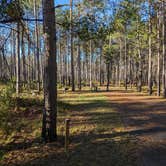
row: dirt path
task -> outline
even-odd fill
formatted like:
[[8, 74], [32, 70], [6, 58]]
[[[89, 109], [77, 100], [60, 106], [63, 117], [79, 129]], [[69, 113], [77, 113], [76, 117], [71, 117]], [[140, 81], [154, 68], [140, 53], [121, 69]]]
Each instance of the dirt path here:
[[136, 136], [138, 138], [140, 146], [139, 152], [140, 156], [140, 160], [141, 166], [166, 166], [166, 100], [153, 96], [149, 97], [139, 93], [128, 93], [120, 91], [113, 91], [108, 95], [114, 108], [118, 110], [119, 111], [125, 126], [125, 131], [127, 134]]

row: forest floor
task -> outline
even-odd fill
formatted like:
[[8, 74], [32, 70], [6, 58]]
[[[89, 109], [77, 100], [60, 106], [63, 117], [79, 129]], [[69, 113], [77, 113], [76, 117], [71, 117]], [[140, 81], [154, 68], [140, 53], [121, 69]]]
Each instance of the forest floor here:
[[142, 93], [117, 91], [116, 90], [107, 95], [110, 99], [112, 107], [118, 110], [123, 120], [123, 124], [125, 125], [125, 130], [124, 134], [128, 133], [131, 136], [138, 138], [139, 150], [139, 161], [140, 165], [145, 166], [165, 166], [166, 164], [166, 100], [155, 96], [148, 96]]
[[[165, 126], [166, 121], [165, 116], [166, 100], [152, 96], [152, 97], [145, 96], [144, 94], [137, 93], [130, 90], [127, 93], [122, 90], [116, 90], [109, 92], [99, 91], [101, 92], [91, 92], [85, 90], [81, 92], [68, 92], [65, 94], [59, 91], [58, 100], [58, 140], [56, 143], [44, 144], [40, 137], [41, 129], [42, 111], [43, 105], [41, 95], [32, 96], [23, 94], [20, 103], [20, 110], [16, 112], [10, 110], [8, 114], [11, 114], [12, 118], [8, 118], [9, 129], [7, 131], [8, 136], [1, 138], [0, 145], [0, 165], [7, 165], [11, 166], [18, 165], [23, 166], [36, 165], [59, 166], [99, 166], [103, 165], [108, 166], [133, 166], [137, 165], [150, 166], [165, 166], [164, 156], [165, 154]], [[70, 144], [68, 153], [64, 153], [64, 122], [66, 118], [71, 119], [70, 134]], [[157, 160], [158, 165], [154, 165]]]

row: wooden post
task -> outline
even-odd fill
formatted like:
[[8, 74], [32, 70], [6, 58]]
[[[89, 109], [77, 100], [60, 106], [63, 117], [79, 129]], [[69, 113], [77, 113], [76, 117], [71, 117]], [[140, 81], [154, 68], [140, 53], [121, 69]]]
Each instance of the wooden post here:
[[66, 119], [65, 122], [65, 152], [68, 152], [69, 138], [69, 131], [70, 123], [70, 119]]
[[19, 99], [20, 99], [18, 95], [17, 95], [15, 99], [15, 112], [19, 111]]

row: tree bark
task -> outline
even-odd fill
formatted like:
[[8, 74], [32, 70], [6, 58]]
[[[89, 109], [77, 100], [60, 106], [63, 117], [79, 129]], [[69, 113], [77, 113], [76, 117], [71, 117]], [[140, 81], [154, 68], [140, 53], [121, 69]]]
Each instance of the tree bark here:
[[22, 56], [23, 64], [22, 62], [23, 76], [23, 83], [25, 86], [26, 83], [26, 79], [27, 81], [26, 77], [27, 79], [26, 74], [26, 63], [25, 52], [25, 48], [24, 35], [24, 29], [22, 32]]
[[162, 85], [163, 93], [163, 97], [166, 98], [166, 68], [165, 70], [166, 64], [165, 65], [166, 57], [166, 11], [165, 6], [166, 4], [163, 0], [162, 5], [162, 13], [163, 17], [162, 24], [162, 36], [163, 36], [162, 40], [163, 38], [162, 43], [162, 51], [163, 61], [163, 65], [162, 80]]
[[119, 45], [120, 49], [119, 55], [120, 53], [119, 57], [120, 55], [119, 64], [119, 88], [121, 86], [122, 72], [122, 44], [121, 37], [119, 41], [120, 43], [120, 47]]
[[157, 48], [158, 52], [157, 55], [158, 59], [157, 62], [158, 60], [157, 65], [157, 96], [160, 96], [160, 89], [161, 91], [160, 82], [160, 19], [159, 10], [158, 8], [157, 15]]
[[105, 90], [109, 91], [110, 81], [110, 62], [106, 64], [107, 70], [107, 89]]
[[74, 59], [73, 55], [74, 57], [73, 52], [73, 0], [70, 0], [70, 42], [71, 46], [70, 50], [71, 52], [71, 75], [72, 87], [72, 91], [75, 91], [75, 82], [74, 67]]
[[125, 90], [127, 90], [127, 39], [125, 35]]
[[[80, 41], [78, 41], [78, 51], [77, 49], [78, 53], [78, 89], [81, 90], [81, 79], [82, 81], [81, 74], [81, 54], [80, 45]], [[79, 40], [79, 39], [78, 38], [78, 40]]]
[[148, 87], [149, 95], [152, 95], [152, 38], [151, 37], [152, 33], [152, 29], [151, 16], [151, 0], [149, 0], [149, 24], [148, 22], [149, 26], [148, 24], [149, 28], [149, 32], [148, 37], [149, 37], [148, 41], [149, 45], [149, 56], [148, 71]]
[[17, 34], [16, 49], [17, 49], [16, 54], [16, 93], [18, 98], [20, 91], [20, 24], [18, 21], [17, 26]]
[[36, 73], [37, 85], [37, 89], [40, 93], [40, 66], [39, 51], [39, 31], [37, 19], [38, 19], [37, 7], [36, 0], [34, 0], [34, 13], [36, 21], [35, 22], [35, 44], [36, 42], [35, 47], [36, 61], [36, 65], [35, 69], [36, 67]]
[[43, 120], [42, 137], [43, 137], [45, 141], [51, 142], [55, 140], [56, 140], [57, 136], [56, 124], [57, 112], [57, 75], [56, 56], [56, 45], [55, 26], [55, 17], [54, 0], [46, 1], [48, 0], [43, 0], [43, 11], [44, 27], [45, 47], [45, 60], [44, 79], [44, 103]]
[[90, 86], [91, 91], [92, 89], [92, 41], [90, 39], [90, 49], [89, 62], [90, 71], [89, 72]]

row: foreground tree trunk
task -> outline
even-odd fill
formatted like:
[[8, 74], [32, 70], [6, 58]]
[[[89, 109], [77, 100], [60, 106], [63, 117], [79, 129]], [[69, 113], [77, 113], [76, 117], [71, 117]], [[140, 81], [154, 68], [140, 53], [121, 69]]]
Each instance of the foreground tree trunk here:
[[44, 79], [44, 104], [43, 119], [42, 136], [46, 142], [51, 142], [55, 140], [56, 140], [57, 136], [56, 126], [57, 108], [57, 86], [56, 84], [57, 80], [56, 61], [56, 49], [55, 30], [55, 17], [54, 2], [53, 0], [47, 1], [48, 0], [43, 0], [43, 12], [44, 26], [45, 46], [45, 60]]

